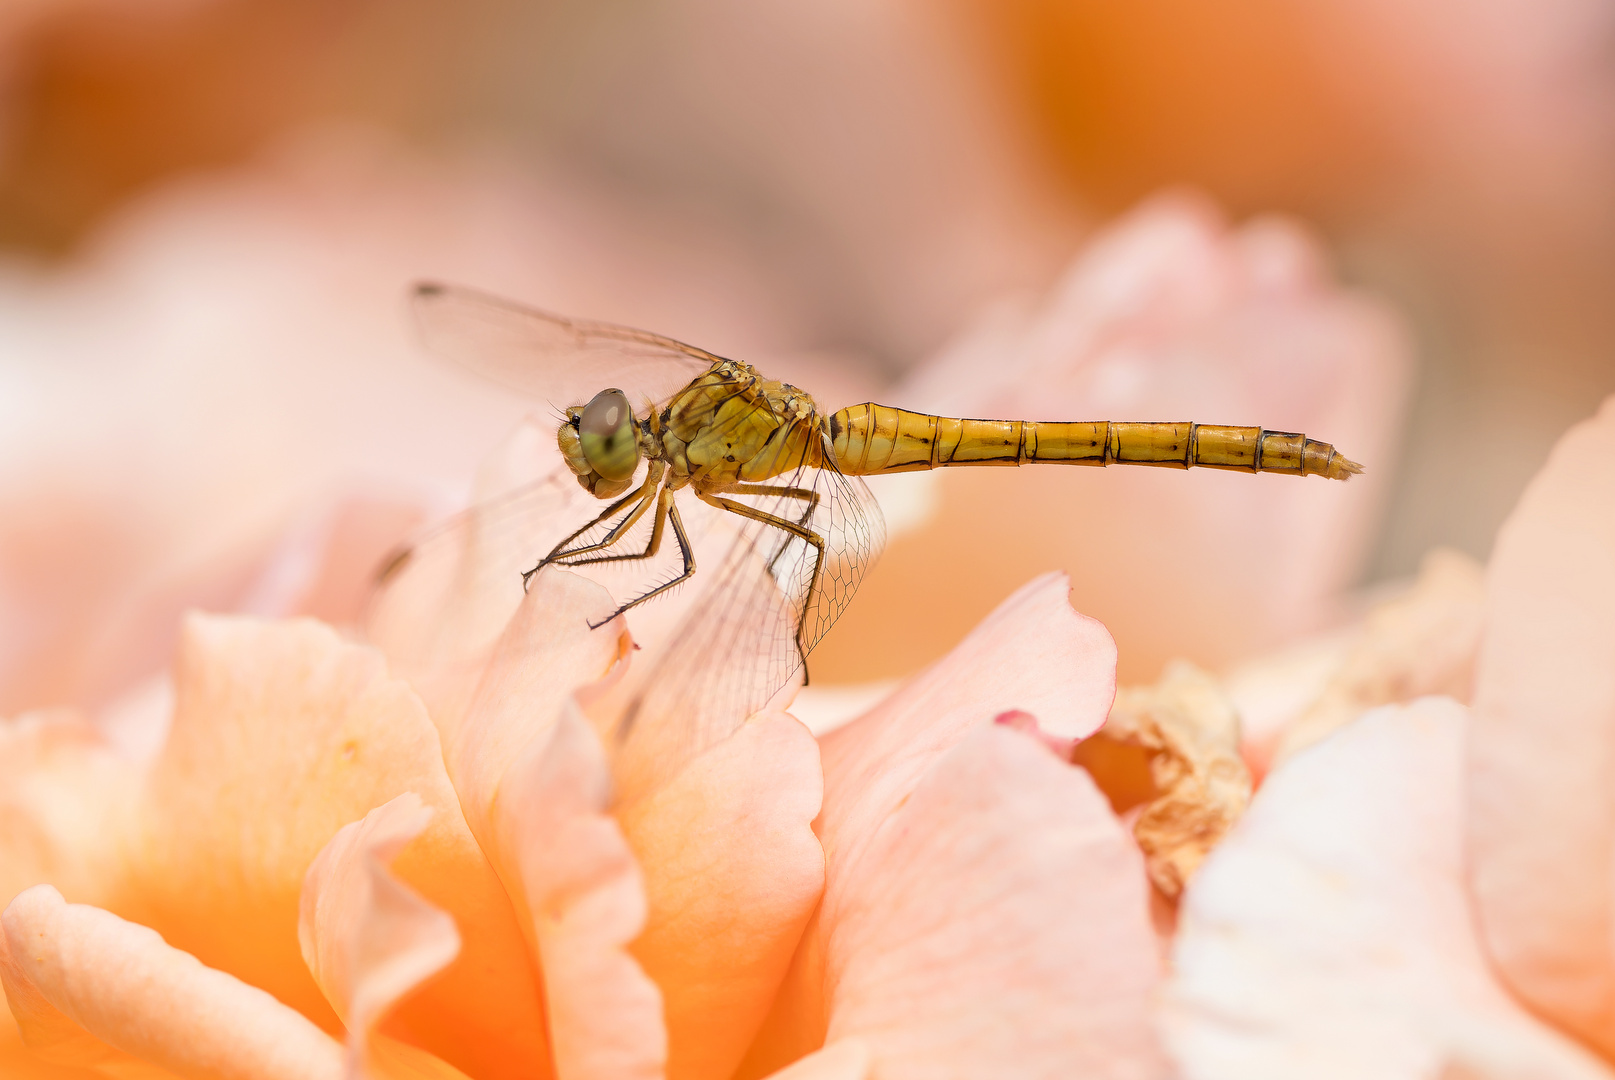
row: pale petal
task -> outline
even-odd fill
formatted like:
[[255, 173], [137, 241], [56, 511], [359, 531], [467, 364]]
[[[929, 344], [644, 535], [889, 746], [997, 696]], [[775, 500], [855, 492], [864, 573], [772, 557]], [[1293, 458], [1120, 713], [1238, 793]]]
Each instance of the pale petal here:
[[73, 713], [36, 713], [0, 723], [0, 905], [34, 884], [50, 883], [78, 901], [105, 903], [117, 889], [119, 822], [127, 817], [136, 800], [140, 780], [138, 768], [122, 757], [90, 726]]
[[501, 782], [494, 821], [498, 845], [516, 874], [540, 954], [549, 1007], [555, 1074], [561, 1080], [660, 1078], [668, 1049], [659, 992], [627, 950], [646, 923], [646, 899], [639, 869], [617, 823], [606, 812], [610, 782], [604, 752], [596, 735], [574, 705], [567, 707], [544, 739], [535, 741], [509, 769]]
[[1471, 885], [1490, 953], [1514, 989], [1539, 1012], [1615, 1055], [1615, 767], [1615, 469], [1615, 403], [1607, 400], [1596, 418], [1571, 430], [1560, 442], [1500, 533], [1488, 574], [1486, 629], [1477, 675], [1469, 783]]
[[435, 811], [425, 833], [398, 857], [394, 873], [464, 928], [459, 959], [398, 1007], [392, 1022], [433, 1053], [488, 1079], [529, 1075], [547, 1060], [539, 983], [509, 897], [469, 832], [444, 767], [437, 732], [411, 688], [388, 676], [378, 651], [346, 642], [328, 628], [309, 620], [263, 623], [249, 619], [193, 617], [186, 624], [176, 679], [177, 701], [172, 734], [147, 783], [142, 807], [128, 830], [125, 888], [114, 907], [121, 914], [159, 930], [177, 947], [264, 990], [335, 1032], [338, 1021], [304, 964], [298, 940], [299, 895], [309, 865], [340, 828], [409, 789]]
[[13, 899], [3, 918], [6, 954], [0, 967], [7, 995], [26, 1039], [48, 1056], [60, 1056], [75, 1064], [127, 1064], [130, 1057], [161, 1066], [179, 1076], [228, 1080], [339, 1080], [342, 1075], [342, 1048], [301, 1015], [255, 987], [199, 963], [193, 956], [167, 945], [155, 931], [122, 920], [100, 908], [66, 904], [55, 889], [42, 884]]
[[1408, 706], [1379, 709], [1290, 760], [1270, 776], [1239, 825], [1206, 862], [1183, 898], [1163, 1028], [1186, 1080], [1417, 1080], [1444, 1075], [1547, 1080], [1606, 1080], [1615, 1075], [1574, 1043], [1530, 1016], [1497, 982], [1478, 943], [1464, 882], [1462, 849], [1464, 706], [1430, 697]]
[[658, 793], [627, 808], [619, 819], [643, 871], [650, 910], [646, 929], [634, 943], [633, 954], [662, 991], [669, 1038], [670, 1077], [722, 1077], [731, 1075], [766, 1014], [824, 884], [824, 856], [810, 825], [821, 806], [822, 783], [817, 742], [793, 717], [778, 714], [755, 717], [730, 738], [696, 760]]
[[870, 1043], [876, 1073], [886, 1079], [977, 1076], [1154, 1078], [1166, 1074], [1151, 1028], [1149, 1003], [1159, 977], [1157, 948], [1147, 913], [1147, 889], [1140, 855], [1090, 779], [1026, 735], [1000, 725], [975, 731], [943, 757], [878, 831], [825, 927], [831, 1043], [852, 1035]]
[[299, 937], [304, 961], [348, 1029], [348, 1073], [350, 1080], [362, 1077], [375, 1027], [405, 995], [450, 963], [459, 952], [459, 937], [452, 919], [403, 885], [389, 869], [401, 850], [424, 831], [433, 813], [414, 793], [404, 793], [339, 831], [316, 859], [306, 876], [301, 899]]

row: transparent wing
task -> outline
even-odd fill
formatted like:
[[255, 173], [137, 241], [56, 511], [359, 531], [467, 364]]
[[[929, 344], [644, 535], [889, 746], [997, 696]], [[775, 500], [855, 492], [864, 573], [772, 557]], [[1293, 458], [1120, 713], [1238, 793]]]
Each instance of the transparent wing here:
[[[804, 659], [844, 611], [884, 543], [884, 526], [879, 507], [863, 481], [828, 469], [802, 469], [769, 482], [774, 492], [722, 496], [808, 528], [825, 542], [817, 586], [809, 598], [818, 548], [772, 524], [721, 512], [719, 521], [738, 531], [718, 566], [698, 567], [699, 592], [687, 614], [650, 657], [638, 657], [615, 702], [620, 775], [630, 789], [646, 790], [635, 776], [673, 775], [677, 762], [693, 758], [733, 733], [748, 718], [805, 675]], [[695, 502], [689, 491], [678, 492], [681, 502]]]
[[424, 281], [413, 288], [412, 309], [422, 338], [429, 351], [490, 379], [562, 409], [588, 401], [597, 391], [613, 386], [625, 391], [636, 410], [646, 401], [662, 402], [720, 359], [712, 353], [652, 333], [610, 324], [573, 319], [537, 310], [472, 289]]

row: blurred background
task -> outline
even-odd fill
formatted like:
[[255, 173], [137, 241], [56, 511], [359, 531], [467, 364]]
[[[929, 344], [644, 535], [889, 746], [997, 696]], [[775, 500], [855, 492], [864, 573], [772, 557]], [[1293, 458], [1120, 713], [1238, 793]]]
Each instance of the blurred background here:
[[[1123, 678], [1149, 679], [1174, 655], [1221, 667], [1337, 621], [1363, 587], [1409, 575], [1436, 545], [1485, 557], [1497, 527], [1559, 434], [1615, 388], [1615, 0], [947, 0], [526, 0], [11, 0], [0, 8], [0, 714], [53, 703], [114, 703], [166, 657], [171, 623], [184, 606], [351, 617], [368, 563], [408, 528], [463, 501], [475, 466], [530, 407], [427, 362], [411, 344], [401, 295], [416, 276], [466, 281], [554, 310], [639, 324], [779, 371], [833, 407], [874, 396], [913, 407], [1079, 419], [1183, 419], [1307, 430], [1370, 467], [1347, 491], [1275, 476], [979, 473], [881, 490], [895, 537], [863, 596], [821, 651], [816, 681], [887, 679], [935, 657], [1034, 572], [1066, 568], [1077, 607], [1106, 620], [1121, 644]], [[925, 628], [897, 643], [881, 634], [893, 603], [916, 605]]]

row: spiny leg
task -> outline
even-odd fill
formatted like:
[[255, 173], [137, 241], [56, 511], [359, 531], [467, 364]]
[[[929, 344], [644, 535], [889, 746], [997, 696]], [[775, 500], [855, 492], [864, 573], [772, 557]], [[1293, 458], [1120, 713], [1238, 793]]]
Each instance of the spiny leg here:
[[[598, 623], [591, 623], [590, 628], [595, 629], [609, 622], [626, 611], [643, 603], [682, 583], [694, 575], [696, 567], [693, 550], [685, 530], [670, 488], [663, 488], [658, 503], [656, 524], [653, 530], [653, 541], [659, 541], [661, 526], [664, 519], [671, 522], [676, 541], [679, 546], [683, 562], [683, 570], [679, 576], [618, 607], [610, 616]], [[614, 557], [619, 558], [644, 558], [654, 554], [654, 550], [649, 548], [642, 555]]]
[[[586, 523], [564, 538], [531, 569], [522, 574], [524, 592], [528, 587], [531, 577], [550, 563], [573, 554], [596, 550], [616, 542], [624, 531], [640, 518], [650, 503], [652, 491], [662, 475], [660, 470], [653, 470], [638, 489], [612, 503], [595, 518]], [[587, 545], [576, 552], [565, 552], [566, 546], [591, 529], [605, 521], [636, 499], [640, 502], [625, 521], [616, 526], [603, 542], [593, 545]]]
[[[796, 642], [800, 660], [806, 673], [806, 651], [802, 642], [802, 632], [808, 613], [812, 608], [818, 592], [824, 557], [825, 541], [820, 535], [801, 524], [722, 497], [697, 493], [698, 497], [709, 504], [737, 515], [781, 529], [803, 540], [815, 548], [814, 566], [796, 629]], [[739, 491], [751, 485], [737, 485], [727, 491]]]

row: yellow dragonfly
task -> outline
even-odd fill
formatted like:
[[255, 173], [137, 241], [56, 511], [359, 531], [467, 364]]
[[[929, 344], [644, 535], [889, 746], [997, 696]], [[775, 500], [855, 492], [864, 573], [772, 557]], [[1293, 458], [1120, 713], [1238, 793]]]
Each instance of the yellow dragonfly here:
[[[1362, 470], [1330, 445], [1295, 433], [1187, 422], [1035, 421], [950, 418], [871, 403], [825, 412], [809, 392], [761, 374], [751, 366], [647, 331], [549, 314], [462, 287], [423, 282], [414, 289], [413, 307], [428, 349], [472, 370], [558, 406], [556, 440], [565, 468], [452, 522], [393, 559], [382, 575], [383, 592], [445, 551], [463, 558], [468, 535], [476, 531], [482, 564], [503, 576], [504, 588], [526, 587], [547, 567], [659, 566], [664, 579], [643, 581], [598, 626], [706, 573], [711, 579], [671, 634], [641, 693], [664, 698], [660, 712], [681, 711], [693, 733], [692, 753], [720, 738], [802, 672], [809, 653], [849, 603], [885, 539], [879, 507], [860, 477], [947, 467], [1040, 464], [1198, 467], [1344, 479]], [[710, 571], [684, 518], [694, 507], [728, 543]], [[565, 518], [566, 488], [604, 503], [597, 513]], [[638, 700], [626, 713], [629, 724], [644, 702]]]

